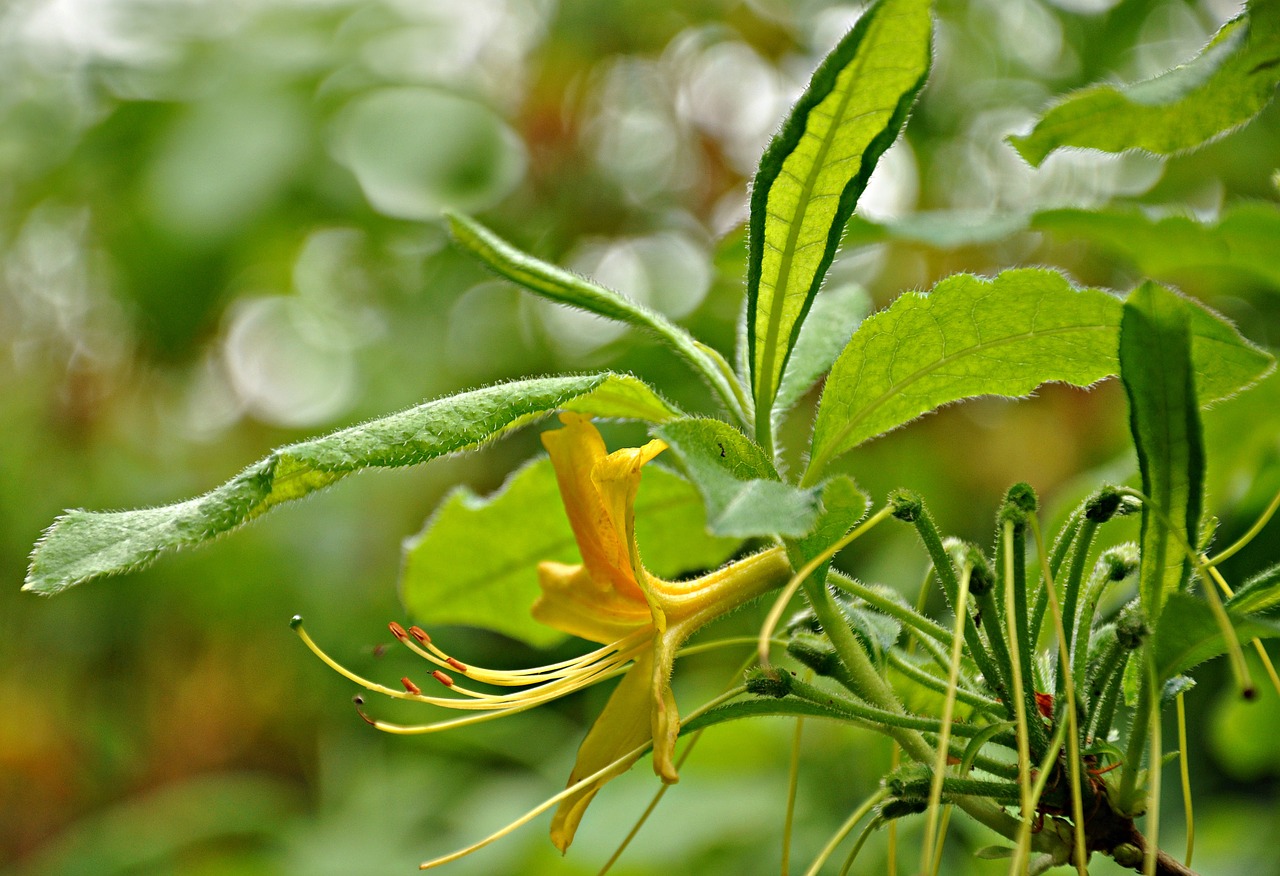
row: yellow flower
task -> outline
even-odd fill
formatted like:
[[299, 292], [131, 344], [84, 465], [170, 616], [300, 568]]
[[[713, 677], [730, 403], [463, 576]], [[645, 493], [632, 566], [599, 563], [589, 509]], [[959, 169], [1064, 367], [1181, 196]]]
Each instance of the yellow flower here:
[[[549, 626], [602, 644], [642, 634], [645, 642], [636, 648], [632, 666], [614, 692], [582, 744], [569, 782], [570, 786], [618, 761], [617, 774], [631, 767], [623, 756], [651, 740], [655, 773], [666, 782], [678, 781], [673, 755], [680, 721], [669, 681], [676, 651], [691, 634], [712, 620], [785, 583], [792, 572], [781, 547], [760, 553], [689, 582], [670, 582], [651, 575], [642, 565], [634, 536], [634, 502], [643, 466], [667, 447], [661, 440], [608, 454], [597, 430], [587, 418], [571, 413], [560, 414], [565, 429], [543, 433], [542, 440], [552, 460], [564, 504], [583, 560], [579, 566], [545, 562], [538, 567], [542, 596], [533, 606], [534, 617]], [[609, 775], [562, 801], [552, 822], [552, 840], [562, 851], [567, 848], [588, 804]]]
[[[551, 837], [558, 849], [566, 850], [589, 803], [605, 782], [630, 768], [651, 742], [655, 772], [665, 783], [678, 781], [673, 752], [681, 723], [669, 682], [674, 658], [685, 640], [700, 627], [772, 589], [782, 586], [793, 574], [781, 546], [748, 557], [693, 580], [673, 583], [653, 576], [643, 567], [634, 535], [634, 504], [643, 466], [667, 447], [660, 441], [607, 453], [603, 440], [588, 418], [568, 412], [559, 415], [564, 428], [542, 434], [582, 559], [580, 565], [542, 562], [537, 569], [542, 594], [531, 609], [535, 618], [553, 628], [603, 645], [600, 649], [572, 660], [527, 670], [499, 671], [467, 665], [444, 653], [421, 628], [390, 624], [394, 636], [437, 667], [432, 677], [450, 691], [448, 696], [428, 696], [409, 678], [402, 679], [403, 691], [369, 681], [342, 667], [320, 650], [295, 620], [295, 627], [309, 647], [334, 669], [368, 689], [392, 696], [480, 714], [423, 725], [399, 725], [364, 717], [373, 726], [392, 733], [424, 733], [472, 723], [531, 708], [626, 671], [582, 744], [564, 796], [552, 820]], [[493, 694], [468, 688], [455, 682], [456, 673], [484, 684], [521, 688], [508, 694]]]

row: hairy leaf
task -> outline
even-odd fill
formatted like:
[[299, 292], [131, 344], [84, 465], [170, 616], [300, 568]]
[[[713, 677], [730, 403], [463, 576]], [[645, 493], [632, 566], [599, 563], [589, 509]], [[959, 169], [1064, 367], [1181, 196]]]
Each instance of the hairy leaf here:
[[1137, 451], [1144, 495], [1141, 534], [1140, 594], [1144, 611], [1153, 622], [1159, 618], [1164, 601], [1171, 594], [1181, 591], [1189, 578], [1190, 562], [1183, 546], [1197, 547], [1203, 498], [1204, 454], [1192, 353], [1189, 312], [1182, 298], [1152, 282], [1137, 288], [1125, 304], [1120, 333], [1120, 375], [1129, 398], [1131, 431]]
[[1042, 269], [1009, 270], [992, 280], [961, 274], [940, 282], [930, 294], [906, 293], [887, 309], [864, 321], [836, 362], [826, 384], [816, 418], [807, 483], [812, 481], [835, 456], [949, 402], [980, 395], [1022, 396], [1048, 380], [1085, 386], [1113, 374], [1120, 301], [1104, 291], [1074, 288], [1061, 275]]
[[[1166, 601], [1156, 629], [1154, 641], [1154, 654], [1158, 680], [1162, 683], [1192, 669], [1205, 661], [1226, 653], [1228, 647], [1218, 620], [1207, 602], [1188, 593], [1173, 593]], [[1250, 618], [1231, 612], [1228, 616], [1239, 640], [1246, 641], [1257, 638], [1280, 638], [1280, 625], [1268, 619]]]
[[499, 275], [544, 298], [650, 331], [666, 343], [698, 372], [719, 395], [730, 411], [742, 415], [741, 403], [732, 384], [732, 371], [718, 353], [695, 340], [688, 332], [672, 323], [663, 315], [651, 310], [619, 293], [521, 251], [475, 220], [462, 214], [445, 213], [451, 232], [458, 245]]
[[716, 535], [742, 537], [770, 535], [804, 536], [812, 530], [820, 508], [818, 490], [802, 490], [783, 482], [765, 452], [740, 432], [717, 419], [683, 419], [670, 422], [655, 430], [657, 435], [667, 442], [683, 463], [691, 479], [699, 486], [706, 503], [708, 528]]
[[[988, 279], [961, 274], [942, 280], [930, 294], [907, 293], [861, 325], [831, 371], [818, 409], [807, 481], [814, 482], [830, 460], [863, 442], [898, 427], [945, 404], [980, 395], [1022, 396], [1044, 382], [1057, 381], [1083, 386], [1119, 373], [1118, 347], [1122, 302], [1108, 292], [1073, 287], [1059, 274], [1045, 269], [1016, 269]], [[1275, 359], [1242, 337], [1229, 322], [1196, 302], [1186, 301], [1199, 399], [1206, 405], [1230, 397], [1272, 371]]]
[[1215, 270], [1227, 269], [1248, 274], [1280, 291], [1280, 260], [1276, 256], [1277, 243], [1280, 239], [1280, 206], [1266, 202], [1243, 202], [1226, 209], [1216, 222], [1201, 222], [1187, 216], [1170, 216], [1154, 220], [1138, 210], [1117, 210], [1095, 211], [1072, 209], [1047, 211], [1036, 215], [1031, 221], [1031, 228], [1061, 235], [1065, 238], [1086, 240], [1133, 263], [1147, 276], [1161, 279], [1189, 269]]
[[1114, 152], [1139, 149], [1158, 154], [1174, 154], [1194, 149], [1249, 121], [1271, 101], [1280, 82], [1280, 0], [1252, 0], [1245, 13], [1225, 25], [1198, 57], [1157, 77], [1128, 86], [1095, 85], [1071, 94], [1046, 112], [1028, 135], [1009, 137], [1009, 141], [1029, 163], [1038, 166], [1050, 152], [1065, 145]]
[[637, 379], [627, 376], [601, 374], [524, 380], [485, 388], [433, 401], [321, 437], [281, 447], [220, 486], [197, 498], [163, 507], [115, 512], [69, 511], [55, 521], [35, 547], [24, 589], [49, 595], [92, 578], [143, 567], [165, 551], [196, 545], [232, 530], [284, 502], [303, 497], [364, 468], [416, 465], [446, 454], [475, 447], [541, 415], [557, 409], [659, 422], [678, 416], [678, 412]]
[[1280, 565], [1273, 565], [1247, 580], [1226, 603], [1228, 610], [1239, 615], [1247, 615], [1270, 612], [1280, 605]]
[[[537, 563], [547, 560], [571, 563], [580, 561], [574, 535], [563, 508], [553, 466], [544, 457], [515, 472], [499, 492], [482, 499], [466, 488], [453, 490], [417, 535], [406, 541], [400, 593], [410, 614], [423, 625], [462, 624], [488, 628], [536, 646], [546, 646], [562, 639], [564, 634], [534, 621], [528, 610], [539, 594]], [[667, 579], [721, 564], [741, 542], [707, 535], [702, 498], [692, 483], [653, 464], [645, 468], [635, 505], [636, 537], [647, 569]]]
[[870, 296], [859, 286], [850, 284], [826, 289], [815, 298], [809, 317], [804, 324], [787, 365], [774, 405], [774, 415], [777, 419], [788, 410], [816, 383], [826, 374], [860, 322], [871, 310]]
[[852, 212], [879, 157], [896, 138], [927, 75], [931, 60], [930, 0], [878, 0], [821, 64], [784, 126], [764, 154], [753, 183], [749, 232], [748, 275], [748, 351], [758, 423], [768, 417], [792, 346], [839, 243], [843, 225]]

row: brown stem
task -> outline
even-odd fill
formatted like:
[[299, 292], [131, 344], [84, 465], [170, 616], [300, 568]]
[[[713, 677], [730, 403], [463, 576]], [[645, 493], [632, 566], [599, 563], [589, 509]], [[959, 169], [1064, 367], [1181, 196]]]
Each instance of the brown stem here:
[[[1147, 840], [1130, 822], [1131, 830], [1126, 841], [1105, 852], [1118, 862], [1138, 872], [1143, 872], [1145, 854], [1147, 847]], [[1195, 872], [1162, 850], [1157, 849], [1155, 872], [1156, 876], [1198, 876]]]

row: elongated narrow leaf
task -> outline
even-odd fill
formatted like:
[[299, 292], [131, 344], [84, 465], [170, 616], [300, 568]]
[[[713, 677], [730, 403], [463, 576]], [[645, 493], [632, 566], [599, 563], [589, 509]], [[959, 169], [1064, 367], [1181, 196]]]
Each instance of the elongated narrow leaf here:
[[1197, 403], [1188, 308], [1178, 295], [1149, 282], [1133, 292], [1124, 307], [1120, 338], [1120, 374], [1129, 400], [1131, 430], [1137, 451], [1143, 491], [1148, 500], [1142, 508], [1140, 594], [1144, 611], [1155, 622], [1168, 595], [1181, 591], [1189, 578], [1190, 562], [1183, 546], [1198, 547], [1204, 471], [1203, 441]]
[[1127, 86], [1096, 85], [1074, 93], [1047, 111], [1028, 135], [1008, 138], [1026, 160], [1037, 167], [1051, 151], [1067, 145], [1116, 152], [1138, 149], [1165, 155], [1189, 151], [1249, 121], [1273, 99], [1280, 77], [1280, 0], [1253, 0], [1244, 14], [1226, 24], [1197, 58], [1155, 78]]
[[619, 293], [521, 251], [472, 218], [464, 215], [449, 213], [446, 217], [455, 242], [497, 274], [544, 298], [638, 327], [654, 333], [691, 365], [717, 393], [730, 411], [744, 416], [731, 370], [718, 353], [695, 340], [689, 333], [666, 318]]
[[1048, 380], [1086, 386], [1114, 373], [1121, 301], [1101, 290], [1073, 288], [1061, 275], [1048, 270], [1024, 269], [1005, 272], [992, 280], [961, 274], [940, 282], [930, 294], [906, 293], [883, 311], [864, 321], [836, 362], [826, 384], [815, 423], [808, 482], [835, 456], [940, 406], [968, 397], [984, 395], [1022, 396]]
[[[546, 560], [571, 563], [580, 561], [574, 537], [562, 504], [554, 470], [544, 457], [517, 471], [497, 494], [481, 499], [465, 487], [452, 491], [418, 535], [406, 541], [400, 593], [411, 616], [423, 625], [462, 624], [492, 629], [535, 646], [546, 646], [562, 639], [564, 634], [534, 621], [528, 610], [539, 594], [536, 564]], [[739, 546], [740, 540], [708, 536], [702, 497], [691, 483], [653, 464], [645, 468], [635, 506], [636, 535], [646, 569], [667, 579], [721, 564]]]
[[679, 414], [642, 382], [627, 376], [599, 374], [526, 380], [499, 385], [433, 401], [329, 435], [281, 447], [219, 487], [195, 499], [157, 508], [110, 512], [72, 510], [57, 519], [35, 548], [24, 589], [49, 595], [96, 577], [142, 567], [164, 551], [199, 544], [242, 525], [281, 503], [308, 495], [364, 468], [409, 466], [476, 446], [553, 409], [567, 409], [603, 416], [665, 421]]
[[803, 536], [812, 530], [820, 509], [819, 491], [800, 489], [783, 482], [766, 453], [742, 433], [719, 420], [689, 418], [670, 422], [655, 430], [656, 434], [670, 445], [703, 495], [707, 509], [707, 525], [714, 535], [742, 537], [779, 535]]
[[1280, 232], [1280, 206], [1267, 202], [1244, 202], [1227, 208], [1216, 221], [1202, 222], [1187, 216], [1170, 216], [1154, 220], [1138, 210], [1112, 210], [1098, 211], [1067, 209], [1049, 211], [1036, 215], [1031, 221], [1031, 229], [1047, 231], [1067, 239], [1088, 241], [1131, 262], [1146, 276], [1161, 280], [1186, 271], [1229, 271], [1228, 278], [1244, 273], [1267, 283], [1275, 290], [1280, 291], [1280, 259], [1276, 255]]
[[815, 72], [809, 86], [763, 156], [753, 183], [749, 229], [748, 278], [748, 351], [758, 422], [768, 417], [795, 337], [839, 244], [843, 226], [851, 214], [879, 157], [896, 138], [925, 79], [931, 62], [931, 21], [929, 0], [881, 0], [870, 8]]
[[809, 317], [804, 324], [790, 358], [774, 404], [774, 415], [777, 419], [788, 410], [815, 384], [826, 374], [860, 322], [871, 310], [871, 299], [862, 287], [852, 284], [825, 289], [816, 297]]
[[[884, 310], [863, 322], [830, 371], [818, 411], [806, 484], [815, 482], [830, 460], [860, 444], [948, 403], [982, 395], [1022, 396], [1044, 382], [1063, 382], [1083, 387], [1119, 372], [1118, 349], [1122, 302], [1111, 293], [1074, 287], [1058, 273], [1040, 268], [1005, 271], [992, 280], [961, 274], [942, 280], [930, 294], [906, 293]], [[1230, 397], [1271, 372], [1274, 359], [1241, 336], [1228, 321], [1197, 303], [1186, 300], [1199, 399], [1205, 405]]]

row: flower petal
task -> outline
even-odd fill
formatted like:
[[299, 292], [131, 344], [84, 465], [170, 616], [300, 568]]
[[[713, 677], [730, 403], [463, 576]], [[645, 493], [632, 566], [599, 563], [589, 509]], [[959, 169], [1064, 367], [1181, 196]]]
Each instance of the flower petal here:
[[538, 564], [538, 575], [542, 594], [532, 607], [532, 616], [538, 621], [557, 630], [591, 641], [608, 644], [651, 624], [651, 613], [646, 602], [622, 595], [609, 583], [593, 577], [583, 564], [570, 565], [548, 561]]
[[616, 769], [560, 802], [552, 821], [550, 838], [561, 852], [567, 850], [589, 803], [606, 782], [628, 770], [644, 753], [629, 754], [652, 739], [652, 727], [650, 719], [654, 663], [652, 650], [646, 650], [622, 679], [581, 745], [567, 785], [573, 784], [617, 762]]

